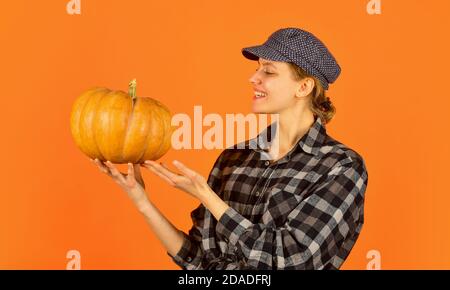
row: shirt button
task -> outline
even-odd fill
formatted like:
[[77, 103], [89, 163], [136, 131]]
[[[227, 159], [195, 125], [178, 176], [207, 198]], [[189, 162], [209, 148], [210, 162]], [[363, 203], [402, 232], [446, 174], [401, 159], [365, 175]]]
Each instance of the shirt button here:
[[261, 192], [259, 191], [257, 191], [256, 194], [256, 196], [260, 196]]
[[187, 257], [186, 260], [187, 262], [191, 262], [192, 260], [192, 258], [191, 257]]
[[270, 165], [270, 161], [265, 161], [265, 165], [268, 166]]

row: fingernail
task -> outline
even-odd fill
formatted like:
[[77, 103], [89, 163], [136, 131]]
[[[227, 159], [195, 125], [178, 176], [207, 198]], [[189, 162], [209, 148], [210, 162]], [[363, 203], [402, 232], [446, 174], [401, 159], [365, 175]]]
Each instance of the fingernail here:
[[174, 164], [176, 165], [180, 163], [176, 160], [174, 160], [173, 163]]
[[152, 162], [149, 160], [147, 160], [143, 163], [150, 164]]

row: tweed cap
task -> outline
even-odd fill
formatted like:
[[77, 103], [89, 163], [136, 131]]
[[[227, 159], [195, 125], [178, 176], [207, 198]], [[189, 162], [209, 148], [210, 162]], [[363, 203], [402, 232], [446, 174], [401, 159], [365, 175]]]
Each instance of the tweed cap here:
[[260, 57], [266, 59], [274, 61], [291, 62], [299, 66], [309, 74], [318, 78], [326, 91], [330, 84], [334, 82], [339, 76], [341, 69], [335, 58], [321, 41], [311, 33], [298, 28], [284, 28], [278, 30], [271, 34], [267, 40], [261, 45], [247, 47], [242, 49], [242, 53], [246, 58], [257, 61]]

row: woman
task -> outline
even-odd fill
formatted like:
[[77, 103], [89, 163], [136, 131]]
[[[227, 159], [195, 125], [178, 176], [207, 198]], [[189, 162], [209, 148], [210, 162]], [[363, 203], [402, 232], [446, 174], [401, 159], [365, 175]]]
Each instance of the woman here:
[[[172, 162], [180, 173], [175, 173], [164, 165], [148, 160], [142, 166], [150, 170], [171, 185], [197, 198], [201, 203], [191, 214], [193, 225], [188, 234], [181, 231], [171, 224], [147, 197], [139, 165], [128, 164], [128, 174], [122, 174], [108, 161], [104, 164], [95, 160], [100, 169], [114, 179], [128, 194], [143, 215], [174, 261], [183, 269], [338, 269], [347, 257], [360, 233], [363, 223], [364, 195], [368, 180], [364, 161], [359, 154], [326, 134], [325, 125], [334, 116], [335, 108], [325, 94], [329, 84], [334, 82], [340, 74], [340, 67], [323, 43], [309, 32], [296, 28], [285, 28], [274, 32], [263, 45], [242, 49], [244, 57], [258, 61], [258, 68], [250, 79], [255, 92], [253, 107], [254, 113], [279, 114], [276, 130], [272, 125], [245, 145], [258, 144], [240, 149], [230, 148], [224, 150], [218, 158], [207, 180], [178, 161]], [[278, 140], [277, 144], [272, 137], [260, 143], [262, 135], [273, 131]]]

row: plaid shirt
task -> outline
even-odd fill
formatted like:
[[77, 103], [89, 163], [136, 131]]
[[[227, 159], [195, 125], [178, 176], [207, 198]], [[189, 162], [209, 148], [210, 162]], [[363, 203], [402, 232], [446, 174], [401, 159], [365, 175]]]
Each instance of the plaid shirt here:
[[[174, 256], [169, 255], [177, 265], [184, 269], [338, 269], [347, 257], [359, 236], [364, 220], [364, 194], [367, 186], [368, 176], [364, 161], [358, 153], [327, 135], [326, 130], [320, 118], [316, 117], [315, 121], [309, 130], [285, 156], [277, 161], [270, 162], [261, 157], [266, 150], [265, 143], [256, 147], [247, 146], [243, 149], [228, 148], [223, 151], [216, 161], [208, 179], [208, 184], [230, 207], [217, 221], [208, 209], [201, 204], [191, 212], [193, 225], [188, 234], [184, 233], [184, 242], [180, 251]], [[249, 145], [260, 137], [273, 129], [273, 123], [254, 139], [245, 142]]]

